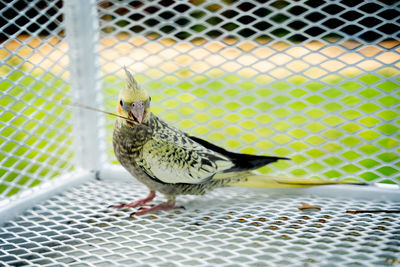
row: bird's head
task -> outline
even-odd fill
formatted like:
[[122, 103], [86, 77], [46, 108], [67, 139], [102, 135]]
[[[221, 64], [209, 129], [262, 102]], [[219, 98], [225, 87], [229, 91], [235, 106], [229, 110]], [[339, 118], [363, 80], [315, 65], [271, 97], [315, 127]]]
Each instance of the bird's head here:
[[137, 82], [134, 78], [132, 74], [125, 67], [125, 71], [127, 78], [126, 86], [120, 92], [118, 101], [117, 110], [118, 115], [128, 118], [132, 120], [118, 119], [125, 123], [131, 127], [144, 123], [150, 112], [150, 98], [147, 93]]

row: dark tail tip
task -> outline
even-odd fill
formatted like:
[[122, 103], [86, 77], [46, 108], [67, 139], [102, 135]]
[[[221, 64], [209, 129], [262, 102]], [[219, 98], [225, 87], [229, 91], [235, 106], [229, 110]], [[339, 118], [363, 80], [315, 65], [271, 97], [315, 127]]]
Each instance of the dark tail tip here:
[[280, 160], [290, 160], [290, 158], [283, 157], [267, 156], [252, 155], [244, 154], [235, 154], [239, 157], [236, 157], [234, 162], [239, 169], [246, 169], [248, 170], [257, 169], [266, 165], [276, 162]]

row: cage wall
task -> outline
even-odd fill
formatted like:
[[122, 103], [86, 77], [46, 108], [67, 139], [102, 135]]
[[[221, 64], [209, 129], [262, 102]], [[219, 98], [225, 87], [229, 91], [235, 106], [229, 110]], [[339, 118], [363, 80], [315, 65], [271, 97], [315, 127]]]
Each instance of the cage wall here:
[[[119, 90], [124, 84], [123, 65], [128, 66], [152, 96], [152, 111], [171, 124], [193, 134], [235, 151], [291, 157], [292, 161], [279, 163], [260, 169], [263, 173], [332, 179], [351, 179], [393, 183], [399, 183], [399, 14], [399, 5], [394, 1], [187, 1], [84, 1], [96, 12], [77, 17], [89, 20], [90, 27], [66, 30], [66, 1], [10, 1], [1, 4], [0, 45], [1, 72], [0, 159], [0, 196], [3, 201], [75, 169], [75, 163], [89, 160], [106, 168], [116, 163], [111, 146], [112, 118], [80, 111], [81, 121], [74, 120], [71, 112], [77, 112], [63, 105], [64, 99], [72, 99], [114, 111]], [[84, 116], [95, 116], [99, 122], [90, 130], [96, 134], [90, 150], [81, 150], [79, 136], [85, 131]], [[83, 12], [83, 6], [70, 1], [70, 13]], [[75, 82], [78, 75], [87, 79], [88, 87]], [[76, 73], [80, 60], [91, 65]], [[74, 34], [87, 36], [90, 42], [80, 42]], [[83, 94], [95, 95], [93, 99]]]
[[25, 194], [31, 189], [73, 169], [72, 127], [71, 112], [61, 104], [70, 90], [68, 82], [68, 46], [65, 40], [65, 28], [63, 20], [62, 1], [3, 1], [0, 5], [0, 55], [1, 65], [0, 104], [1, 108], [0, 117], [0, 204], [6, 204], [5, 200], [11, 201], [9, 197]]
[[[120, 67], [127, 65], [152, 96], [152, 111], [176, 127], [235, 151], [291, 157], [291, 161], [280, 162], [261, 169], [262, 173], [330, 179], [350, 179], [392, 183], [399, 183], [399, 92], [399, 15], [398, 4], [391, 1], [167, 1], [98, 1], [98, 10], [100, 21], [100, 64], [102, 68], [104, 103], [108, 110], [114, 110], [118, 92], [124, 84], [124, 75]], [[113, 118], [106, 118], [108, 162], [117, 163], [112, 155], [111, 138]]]

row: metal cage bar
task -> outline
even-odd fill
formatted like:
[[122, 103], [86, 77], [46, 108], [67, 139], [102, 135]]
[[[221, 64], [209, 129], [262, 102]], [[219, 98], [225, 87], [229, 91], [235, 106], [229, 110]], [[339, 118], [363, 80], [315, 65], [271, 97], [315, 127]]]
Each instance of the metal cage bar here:
[[[65, 14], [67, 37], [69, 47], [70, 65], [70, 79], [73, 96], [72, 101], [91, 106], [97, 106], [99, 102], [100, 75], [98, 61], [98, 43], [99, 39], [98, 32], [98, 22], [95, 1], [67, 1], [65, 4]], [[101, 142], [98, 128], [99, 124], [99, 113], [87, 112], [81, 109], [74, 109], [74, 118], [75, 142], [74, 146], [75, 154], [75, 166], [88, 170], [98, 170], [100, 167], [100, 159], [94, 155], [100, 155]]]

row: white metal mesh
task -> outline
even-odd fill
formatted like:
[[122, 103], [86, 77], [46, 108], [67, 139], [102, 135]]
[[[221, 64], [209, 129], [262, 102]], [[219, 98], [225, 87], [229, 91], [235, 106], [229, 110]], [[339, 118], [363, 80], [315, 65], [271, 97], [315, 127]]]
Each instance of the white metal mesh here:
[[63, 39], [65, 34], [62, 19], [63, 15], [60, 2], [54, 1], [7, 1], [1, 3], [0, 20], [0, 33], [1, 41], [0, 48], [1, 72], [0, 99], [0, 201], [44, 182], [58, 175], [71, 171], [72, 167], [71, 129], [70, 114], [60, 103], [64, 98], [69, 89], [66, 80], [68, 73], [66, 67], [68, 63], [67, 46]]
[[[16, 1], [0, 2], [1, 115], [0, 122], [0, 219], [15, 206], [30, 206], [19, 193], [30, 193], [29, 188], [67, 172], [55, 191], [60, 191], [68, 178], [76, 182], [82, 177], [67, 174], [76, 166], [90, 168], [101, 165], [109, 171], [115, 161], [111, 147], [112, 118], [97, 119], [103, 115], [83, 115], [73, 122], [69, 111], [61, 102], [68, 96], [81, 97], [78, 102], [103, 106], [113, 111], [118, 91], [125, 84], [121, 67], [126, 64], [152, 96], [154, 112], [177, 127], [235, 151], [292, 157], [293, 161], [277, 163], [260, 171], [288, 176], [315, 176], [327, 179], [352, 179], [399, 184], [399, 64], [399, 5], [394, 1], [205, 1], [97, 1], [93, 0], [49, 1]], [[156, 213], [129, 220], [130, 210], [109, 210], [108, 205], [135, 199], [146, 194], [146, 188], [133, 180], [129, 182], [91, 181], [39, 204], [0, 227], [0, 264], [15, 266], [31, 265], [64, 266], [160, 265], [224, 265], [229, 266], [302, 265], [332, 266], [353, 265], [394, 265], [399, 263], [399, 214], [346, 214], [345, 209], [399, 209], [398, 191], [348, 190], [334, 195], [328, 187], [317, 194], [233, 188], [219, 189], [202, 197], [186, 196], [178, 199], [178, 205], [184, 205], [187, 210]], [[321, 206], [321, 211], [298, 211], [301, 201]], [[87, 9], [99, 13], [87, 12], [82, 18], [83, 3]], [[115, 172], [108, 179], [119, 177], [121, 173]], [[73, 16], [64, 21], [69, 11]], [[102, 89], [96, 86], [101, 79]]]
[[[383, 195], [366, 193], [361, 199], [333, 195], [277, 193], [272, 191], [237, 188], [226, 188], [217, 190], [203, 197], [182, 197], [177, 204], [184, 205], [186, 209], [143, 216], [129, 220], [129, 210], [120, 211], [105, 207], [119, 202], [128, 197], [134, 199], [144, 195], [145, 187], [137, 182], [119, 183], [92, 181], [55, 197], [29, 210], [14, 220], [3, 225], [0, 230], [1, 255], [0, 261], [11, 266], [30, 266], [34, 265], [53, 266], [130, 266], [334, 266], [394, 266], [398, 264], [400, 252], [400, 235], [399, 214], [347, 214], [345, 209], [400, 209], [400, 201], [385, 199]], [[321, 211], [299, 211], [302, 202], [321, 206]]]
[[[363, 179], [368, 181], [398, 183], [399, 175], [399, 94], [399, 12], [397, 4], [391, 1], [195, 1], [98, 1], [101, 33], [100, 52], [106, 108], [110, 110], [115, 109], [116, 97], [123, 83], [122, 65], [130, 66], [139, 80], [152, 96], [152, 110], [173, 125], [225, 147], [238, 151], [291, 157], [292, 161], [279, 163], [260, 169], [264, 173], [273, 172], [278, 174], [309, 177], [314, 176], [326, 179]], [[107, 120], [107, 162], [115, 160], [112, 154], [111, 139], [113, 118]]]

